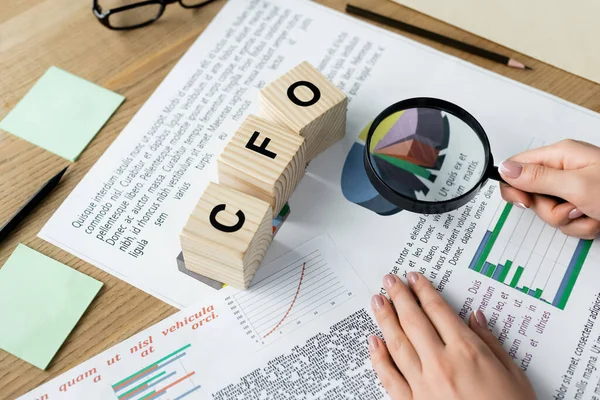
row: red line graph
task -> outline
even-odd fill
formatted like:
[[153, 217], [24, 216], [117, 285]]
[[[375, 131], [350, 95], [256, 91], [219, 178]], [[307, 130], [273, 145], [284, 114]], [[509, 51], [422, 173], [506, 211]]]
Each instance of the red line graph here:
[[283, 317], [268, 333], [263, 336], [263, 338], [265, 338], [277, 330], [279, 327], [284, 321], [292, 309], [295, 303], [299, 293], [302, 283], [305, 271], [306, 263], [307, 262], [304, 262], [302, 268], [300, 278], [296, 292], [292, 301], [288, 309]]

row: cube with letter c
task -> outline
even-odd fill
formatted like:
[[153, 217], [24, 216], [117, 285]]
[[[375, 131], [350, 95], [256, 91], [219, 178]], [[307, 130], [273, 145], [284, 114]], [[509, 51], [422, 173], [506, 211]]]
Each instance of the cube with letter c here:
[[262, 89], [260, 93], [260, 116], [278, 125], [284, 126], [304, 137], [306, 141], [306, 160], [310, 161], [326, 149], [344, 137], [346, 129], [347, 96], [308, 62], [303, 62]]
[[272, 208], [267, 202], [217, 183], [210, 183], [197, 204], [180, 235], [182, 248], [187, 269], [240, 289], [246, 289], [260, 265], [272, 240]]
[[240, 191], [269, 203], [273, 210], [273, 216], [277, 216], [297, 186], [305, 171], [305, 142], [304, 138], [284, 127], [277, 125], [251, 114], [241, 125], [219, 157], [217, 162], [219, 183]]

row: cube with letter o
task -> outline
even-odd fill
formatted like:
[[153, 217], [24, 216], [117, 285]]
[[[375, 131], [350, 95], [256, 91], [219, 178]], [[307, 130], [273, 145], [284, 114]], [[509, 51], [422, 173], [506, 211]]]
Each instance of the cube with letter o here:
[[308, 62], [303, 62], [261, 90], [260, 95], [260, 116], [300, 134], [306, 141], [307, 152], [306, 158], [309, 162], [326, 149], [344, 137], [346, 129], [347, 96]]

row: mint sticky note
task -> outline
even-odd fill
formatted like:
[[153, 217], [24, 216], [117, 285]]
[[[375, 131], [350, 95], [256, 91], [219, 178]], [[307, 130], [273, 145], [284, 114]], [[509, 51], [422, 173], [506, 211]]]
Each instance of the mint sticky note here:
[[41, 369], [45, 369], [97, 294], [101, 287], [102, 283], [23, 245], [19, 245], [0, 270], [0, 334], [0, 348]]
[[56, 67], [50, 67], [0, 124], [0, 128], [62, 157], [70, 161], [75, 161], [106, 122], [123, 101], [124, 97]]

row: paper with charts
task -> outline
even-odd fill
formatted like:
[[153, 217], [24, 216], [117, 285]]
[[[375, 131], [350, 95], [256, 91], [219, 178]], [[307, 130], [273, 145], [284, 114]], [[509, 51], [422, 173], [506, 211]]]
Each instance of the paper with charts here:
[[255, 278], [251, 289], [242, 292], [229, 288], [214, 293], [204, 301], [187, 308], [25, 395], [21, 399], [95, 399], [148, 400], [160, 398], [177, 399], [228, 399], [271, 398], [274, 391], [287, 398], [308, 398], [335, 399], [340, 397], [382, 399], [386, 395], [371, 366], [366, 338], [372, 334], [380, 334], [372, 317], [367, 309], [370, 297], [367, 289], [327, 236], [321, 236], [310, 241], [263, 268]]
[[[530, 376], [541, 399], [561, 394], [570, 399], [581, 389], [585, 399], [593, 395], [600, 378], [595, 359], [600, 326], [596, 319], [600, 303], [600, 254], [598, 244], [567, 238], [532, 215], [502, 202], [497, 184], [490, 182], [473, 202], [452, 213], [425, 217], [400, 210], [379, 196], [367, 179], [363, 165], [364, 139], [360, 133], [384, 108], [400, 100], [420, 96], [438, 97], [456, 103], [474, 115], [489, 135], [493, 156], [497, 162], [524, 150], [570, 137], [599, 144], [600, 119], [599, 115], [322, 6], [312, 2], [273, 0], [250, 1], [230, 0], [43, 229], [39, 236], [181, 309], [201, 303], [224, 290], [218, 283], [185, 273], [178, 235], [208, 182], [216, 180], [215, 159], [248, 113], [258, 111], [258, 90], [305, 59], [348, 94], [347, 137], [313, 160], [289, 202], [289, 216], [279, 227], [265, 260], [265, 265], [316, 236], [327, 233], [372, 293], [378, 292], [385, 272], [423, 271], [462, 318], [478, 307], [488, 316], [489, 325], [516, 362]], [[458, 189], [468, 170], [450, 168], [442, 158], [449, 150], [442, 145], [428, 177], [444, 183], [448, 191]], [[251, 307], [248, 319], [266, 343], [277, 336], [277, 329], [265, 337], [276, 325], [258, 320]], [[454, 179], [443, 171], [456, 170]]]

